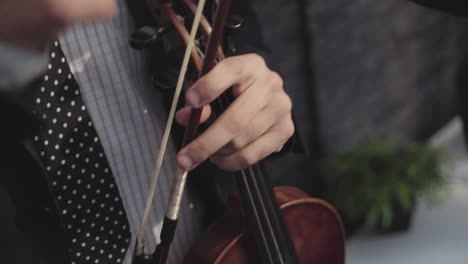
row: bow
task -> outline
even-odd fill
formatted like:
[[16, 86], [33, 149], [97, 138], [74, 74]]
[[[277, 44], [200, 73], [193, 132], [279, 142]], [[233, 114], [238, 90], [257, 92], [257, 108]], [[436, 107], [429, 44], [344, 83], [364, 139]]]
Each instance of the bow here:
[[[200, 0], [197, 6], [189, 0], [183, 0], [181, 4], [193, 15], [193, 20], [190, 33], [189, 34], [183, 21], [188, 18], [178, 15], [172, 1], [165, 0], [158, 2], [147, 0], [147, 5], [152, 13], [160, 18], [161, 11], [170, 25], [157, 28], [149, 26], [144, 27], [132, 35], [130, 39], [131, 45], [136, 48], [145, 48], [157, 42], [160, 37], [171, 29], [176, 30], [186, 46], [185, 52], [182, 63], [168, 119], [153, 174], [149, 193], [143, 218], [136, 242], [132, 264], [161, 264], [166, 263], [171, 245], [177, 225], [181, 203], [185, 188], [188, 172], [178, 168], [175, 174], [167, 208], [160, 237], [161, 241], [152, 255], [145, 255], [144, 246], [143, 234], [147, 223], [159, 176], [177, 107], [191, 58], [201, 77], [210, 71], [215, 66], [217, 61], [223, 59], [224, 55], [220, 47], [224, 29], [231, 4], [231, 0], [220, 0], [214, 16], [214, 28], [211, 28], [207, 18], [202, 15], [207, 0]], [[182, 148], [195, 139], [200, 125], [201, 109], [193, 109], [185, 133]], [[196, 45], [198, 29], [202, 25], [202, 34], [209, 39], [204, 56], [201, 50], [202, 46]]]

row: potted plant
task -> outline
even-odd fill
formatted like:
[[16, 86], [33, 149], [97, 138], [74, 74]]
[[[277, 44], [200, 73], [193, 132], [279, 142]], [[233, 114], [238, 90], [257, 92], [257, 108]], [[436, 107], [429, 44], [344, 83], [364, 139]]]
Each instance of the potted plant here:
[[321, 167], [322, 176], [328, 187], [326, 193], [327, 198], [337, 209], [341, 213], [349, 235], [359, 227], [365, 224], [374, 231], [381, 232], [403, 231], [409, 228], [412, 217], [412, 213], [417, 201], [422, 198], [429, 198], [432, 202], [444, 185], [445, 179], [440, 169], [440, 165], [442, 157], [441, 152], [429, 146], [423, 144], [411, 143], [400, 144], [389, 140], [379, 140], [360, 144], [354, 147], [322, 162]]

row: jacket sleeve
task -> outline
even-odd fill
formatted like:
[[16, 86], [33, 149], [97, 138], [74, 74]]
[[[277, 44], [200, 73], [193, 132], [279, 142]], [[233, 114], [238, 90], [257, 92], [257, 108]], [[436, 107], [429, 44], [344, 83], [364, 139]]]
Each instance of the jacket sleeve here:
[[466, 1], [462, 0], [412, 0], [412, 1], [422, 5], [434, 8], [460, 16], [468, 16], [468, 7], [466, 7]]
[[278, 69], [269, 49], [264, 41], [259, 21], [252, 7], [252, 0], [235, 0], [232, 5], [231, 17], [237, 16], [244, 20], [242, 27], [231, 34], [237, 53], [238, 54], [255, 53], [263, 57], [271, 69], [278, 71]]

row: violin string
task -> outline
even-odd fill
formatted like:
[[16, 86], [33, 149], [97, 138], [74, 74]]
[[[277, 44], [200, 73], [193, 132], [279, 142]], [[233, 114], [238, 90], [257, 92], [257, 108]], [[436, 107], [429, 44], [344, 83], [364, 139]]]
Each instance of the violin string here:
[[[259, 179], [254, 172], [252, 167], [249, 167], [247, 170], [251, 176], [250, 179], [252, 181], [252, 185], [254, 185], [250, 187], [253, 188], [255, 193], [257, 193], [259, 206], [263, 212], [263, 214], [268, 217], [265, 217], [265, 221], [267, 226], [266, 228], [271, 237], [271, 240], [264, 240], [264, 242], [267, 248], [269, 248], [270, 243], [272, 243], [274, 248], [274, 250], [270, 250], [273, 252], [280, 253], [280, 248], [278, 242], [277, 237], [273, 228], [268, 212], [266, 203], [269, 199], [263, 199], [260, 197], [265, 197], [263, 196], [259, 186], [260, 182], [258, 182]], [[280, 263], [284, 263], [283, 259], [279, 253], [275, 259]]]
[[[261, 175], [257, 175], [252, 166], [240, 171], [241, 179], [245, 188], [245, 193], [246, 199], [252, 209], [252, 217], [254, 218], [257, 230], [261, 237], [265, 249], [267, 253], [268, 263], [278, 263], [283, 264], [284, 261], [280, 254], [273, 257], [272, 252], [281, 252], [280, 247], [267, 211], [266, 204], [259, 186], [260, 183], [256, 181]], [[230, 101], [227, 94], [223, 94], [216, 100], [220, 109], [227, 109]], [[265, 219], [265, 224], [262, 224], [261, 218]], [[266, 238], [268, 233], [271, 238]], [[264, 216], [259, 216], [261, 212]], [[266, 224], [268, 227], [263, 228]], [[273, 246], [270, 246], [272, 242]]]
[[242, 169], [241, 173], [243, 182], [244, 182], [246, 189], [246, 194], [250, 203], [252, 210], [251, 214], [252, 213], [255, 219], [255, 221], [257, 225], [259, 234], [261, 235], [264, 246], [265, 244], [265, 249], [267, 252], [269, 263], [274, 263], [273, 260], [272, 255], [269, 249], [265, 231], [262, 227], [262, 225], [259, 214], [260, 210], [258, 209], [256, 204], [254, 200], [253, 194], [251, 188], [249, 188], [249, 182], [247, 179], [246, 171]]
[[207, 0], [200, 0], [197, 9], [195, 17], [191, 29], [189, 42], [188, 42], [178, 79], [177, 85], [166, 125], [157, 159], [155, 168], [153, 172], [149, 195], [148, 195], [144, 214], [137, 238], [137, 247], [141, 249], [144, 245], [143, 237], [145, 228], [149, 217], [156, 189], [157, 184], [166, 150], [175, 114], [186, 74], [190, 58], [191, 52], [194, 46], [196, 36], [206, 1]]
[[[252, 167], [240, 171], [241, 179], [245, 188], [245, 193], [246, 199], [252, 209], [251, 214], [255, 221], [256, 227], [258, 232], [261, 237], [268, 259], [268, 263], [278, 263], [278, 261], [283, 264], [284, 262], [281, 256], [273, 257], [272, 252], [281, 252], [271, 223], [268, 216], [267, 210], [260, 191], [257, 180], [257, 176]], [[227, 95], [225, 94], [218, 97], [217, 102], [220, 109], [227, 109], [230, 101]], [[267, 230], [264, 230], [261, 218], [266, 219]], [[266, 238], [268, 233], [271, 239]], [[259, 213], [263, 213], [262, 218]], [[273, 243], [273, 246], [269, 243]]]

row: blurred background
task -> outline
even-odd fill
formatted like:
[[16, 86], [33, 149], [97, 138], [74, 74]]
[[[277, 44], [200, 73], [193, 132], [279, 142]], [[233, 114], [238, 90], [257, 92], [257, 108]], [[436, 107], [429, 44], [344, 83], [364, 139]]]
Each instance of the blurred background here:
[[[347, 264], [401, 263], [468, 264], [468, 159], [466, 155], [464, 128], [468, 96], [466, 96], [468, 69], [465, 65], [468, 48], [468, 20], [425, 8], [405, 0], [383, 1], [359, 0], [350, 1], [340, 0], [330, 1], [308, 0], [287, 1], [273, 0], [255, 0], [255, 8], [258, 13], [264, 36], [275, 58], [275, 63], [285, 80], [285, 86], [293, 100], [298, 134], [295, 152], [270, 164], [277, 184], [294, 184], [332, 203], [342, 214], [348, 235], [347, 248]], [[302, 173], [293, 177], [283, 177], [292, 166]]]

